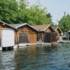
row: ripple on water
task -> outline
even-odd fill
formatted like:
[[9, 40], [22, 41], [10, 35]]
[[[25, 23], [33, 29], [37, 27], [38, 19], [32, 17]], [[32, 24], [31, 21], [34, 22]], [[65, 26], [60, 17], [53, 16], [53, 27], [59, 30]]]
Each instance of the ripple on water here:
[[[0, 70], [14, 70], [15, 66], [14, 56], [14, 52], [13, 51], [7, 52], [2, 52], [0, 51], [1, 52], [0, 57], [1, 55], [0, 64], [1, 64], [0, 67], [1, 65]], [[2, 67], [2, 68], [1, 69], [1, 67]]]
[[32, 46], [27, 48], [19, 49], [15, 51], [5, 52], [1, 52], [0, 50], [0, 70], [70, 70], [70, 44], [60, 44], [60, 45], [54, 48], [46, 48], [42, 46], [43, 47], [39, 46], [40, 47]]

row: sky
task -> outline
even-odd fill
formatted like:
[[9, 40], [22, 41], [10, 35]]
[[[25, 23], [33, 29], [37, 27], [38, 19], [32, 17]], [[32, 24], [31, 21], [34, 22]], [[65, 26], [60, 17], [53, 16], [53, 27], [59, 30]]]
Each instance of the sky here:
[[70, 14], [70, 0], [29, 0], [29, 2], [32, 6], [32, 4], [37, 4], [38, 5], [39, 4], [44, 7], [47, 8], [48, 12], [51, 13], [52, 17], [52, 21], [57, 24], [58, 22], [64, 14], [65, 11], [67, 13], [65, 14]]

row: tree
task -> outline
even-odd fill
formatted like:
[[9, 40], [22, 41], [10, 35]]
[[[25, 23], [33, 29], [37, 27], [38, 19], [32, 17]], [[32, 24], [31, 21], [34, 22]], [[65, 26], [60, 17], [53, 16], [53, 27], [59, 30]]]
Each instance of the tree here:
[[16, 1], [17, 0], [0, 0], [0, 19], [6, 22], [11, 22], [11, 20], [15, 21], [16, 19], [15, 20], [17, 13], [16, 14], [18, 7]]
[[65, 32], [69, 30], [70, 30], [70, 15], [68, 14], [66, 15], [65, 15], [60, 19], [59, 24], [59, 25], [63, 32]]
[[45, 9], [40, 8], [42, 7], [36, 6], [32, 6], [28, 8], [28, 6], [26, 4], [26, 0], [17, 0], [19, 1], [13, 0], [0, 0], [0, 19], [3, 21], [10, 23], [16, 23], [14, 24], [22, 22], [24, 23], [25, 21], [25, 23], [36, 24], [44, 24], [51, 23], [51, 16], [48, 12], [47, 14], [47, 10], [46, 12]]
[[25, 18], [23, 19], [27, 21], [24, 21], [31, 24], [39, 24], [37, 25], [42, 24], [49, 24], [53, 21], [51, 21], [51, 17], [50, 14], [46, 13], [48, 12], [44, 10], [46, 9], [42, 9], [41, 7], [37, 6], [31, 6], [30, 9], [29, 7], [25, 13]]

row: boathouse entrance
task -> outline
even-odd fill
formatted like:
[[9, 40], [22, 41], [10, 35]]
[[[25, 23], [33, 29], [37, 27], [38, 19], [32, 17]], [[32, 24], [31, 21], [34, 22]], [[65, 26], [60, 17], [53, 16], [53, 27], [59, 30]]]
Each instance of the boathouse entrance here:
[[26, 32], [21, 32], [19, 35], [19, 43], [28, 43], [28, 37]]
[[44, 36], [44, 42], [51, 42], [51, 32], [46, 32]]

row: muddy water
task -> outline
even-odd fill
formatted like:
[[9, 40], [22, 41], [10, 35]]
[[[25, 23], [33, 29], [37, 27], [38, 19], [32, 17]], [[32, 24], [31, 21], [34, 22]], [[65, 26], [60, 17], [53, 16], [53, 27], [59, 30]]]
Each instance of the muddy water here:
[[60, 44], [60, 45], [54, 48], [49, 48], [48, 46], [48, 48], [45, 46], [38, 46], [40, 47], [33, 46], [21, 49], [18, 49], [15, 51], [1, 52], [0, 50], [0, 70], [70, 70], [70, 44]]

